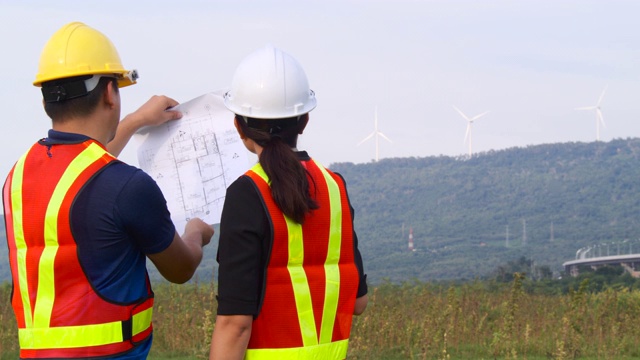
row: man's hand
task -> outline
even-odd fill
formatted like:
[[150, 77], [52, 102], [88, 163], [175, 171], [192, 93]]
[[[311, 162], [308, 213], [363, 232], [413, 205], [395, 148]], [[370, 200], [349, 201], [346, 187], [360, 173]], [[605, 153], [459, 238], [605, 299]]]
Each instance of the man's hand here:
[[213, 226], [209, 225], [199, 218], [194, 218], [189, 220], [185, 226], [185, 231], [182, 237], [187, 241], [189, 240], [194, 241], [199, 237], [196, 235], [190, 235], [193, 233], [200, 235], [201, 243], [201, 248], [209, 244], [214, 234], [214, 230]]
[[176, 120], [182, 117], [181, 113], [177, 111], [167, 109], [174, 107], [180, 103], [171, 98], [161, 95], [154, 95], [145, 103], [132, 113], [127, 116], [121, 121], [121, 126], [123, 121], [130, 121], [132, 126], [136, 127], [136, 131], [145, 126], [157, 126], [171, 120]]
[[163, 95], [155, 95], [134, 112], [124, 117], [120, 122], [113, 140], [107, 144], [107, 150], [113, 155], [117, 157], [121, 152], [135, 132], [146, 126], [157, 126], [172, 120], [176, 120], [182, 117], [181, 113], [177, 111], [168, 109], [180, 104], [175, 100]]
[[147, 255], [154, 264], [164, 278], [173, 283], [183, 283], [191, 279], [202, 259], [203, 253], [203, 247], [209, 244], [214, 233], [214, 228], [197, 217], [186, 223], [184, 234], [181, 236], [176, 232], [170, 247], [159, 253]]

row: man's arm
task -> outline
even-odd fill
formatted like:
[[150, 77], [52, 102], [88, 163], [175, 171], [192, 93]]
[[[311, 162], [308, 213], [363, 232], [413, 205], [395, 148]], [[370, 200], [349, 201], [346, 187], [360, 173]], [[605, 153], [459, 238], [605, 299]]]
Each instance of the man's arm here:
[[185, 227], [185, 231], [182, 237], [176, 232], [172, 242], [169, 247], [159, 253], [147, 255], [154, 264], [164, 278], [173, 283], [183, 283], [191, 279], [201, 261], [203, 253], [203, 247], [209, 243], [214, 233], [213, 227], [205, 223], [200, 218], [196, 218], [189, 221]]
[[132, 113], [124, 117], [119, 124], [114, 138], [107, 145], [107, 150], [113, 155], [117, 157], [124, 148], [135, 132], [145, 126], [155, 126], [160, 125], [168, 121], [178, 119], [183, 116], [180, 112], [167, 109], [178, 105], [178, 102], [166, 96], [153, 96], [144, 104], [138, 109]]

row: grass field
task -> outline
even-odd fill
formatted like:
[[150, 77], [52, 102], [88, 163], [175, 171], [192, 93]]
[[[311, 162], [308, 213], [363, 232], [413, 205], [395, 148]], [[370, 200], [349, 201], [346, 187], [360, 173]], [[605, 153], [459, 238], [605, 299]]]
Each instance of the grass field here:
[[[531, 360], [554, 359], [640, 359], [640, 327], [635, 323], [640, 317], [640, 292], [623, 289], [591, 293], [582, 287], [565, 295], [543, 295], [526, 293], [523, 289], [521, 276], [516, 276], [514, 283], [474, 282], [457, 285], [440, 285], [420, 283], [396, 285], [386, 284], [370, 288], [370, 302], [366, 313], [354, 319], [348, 358], [366, 360], [445, 359], [526, 359]], [[149, 359], [167, 360], [206, 359], [215, 320], [215, 285], [194, 283], [186, 285], [156, 284], [156, 305], [154, 311], [154, 344]], [[12, 311], [9, 304], [10, 286], [5, 285], [0, 288], [0, 359], [17, 359], [17, 333]]]

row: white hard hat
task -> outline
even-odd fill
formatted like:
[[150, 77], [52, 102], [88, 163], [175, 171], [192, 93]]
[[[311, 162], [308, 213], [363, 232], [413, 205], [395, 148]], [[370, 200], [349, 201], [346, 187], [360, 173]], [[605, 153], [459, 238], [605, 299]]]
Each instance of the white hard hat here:
[[240, 63], [235, 72], [230, 89], [224, 96], [225, 106], [231, 111], [238, 115], [260, 119], [273, 119], [294, 117], [308, 113], [317, 106], [314, 92], [310, 90], [308, 80], [304, 71], [295, 58], [281, 50], [271, 45], [266, 46], [250, 54]]

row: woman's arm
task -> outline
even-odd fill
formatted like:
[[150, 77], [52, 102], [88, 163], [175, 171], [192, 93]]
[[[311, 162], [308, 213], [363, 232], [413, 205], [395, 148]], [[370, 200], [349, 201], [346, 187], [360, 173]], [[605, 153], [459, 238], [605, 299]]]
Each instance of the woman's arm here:
[[249, 315], [218, 315], [216, 319], [215, 327], [213, 331], [209, 360], [243, 360], [251, 334], [253, 317]]
[[354, 310], [353, 314], [356, 315], [361, 315], [365, 310], [367, 306], [368, 302], [368, 296], [365, 294], [366, 295], [356, 298]]

